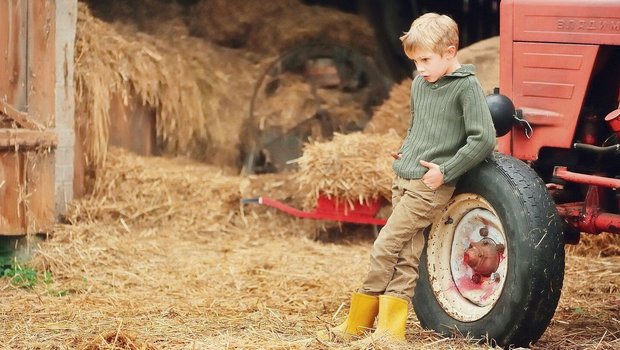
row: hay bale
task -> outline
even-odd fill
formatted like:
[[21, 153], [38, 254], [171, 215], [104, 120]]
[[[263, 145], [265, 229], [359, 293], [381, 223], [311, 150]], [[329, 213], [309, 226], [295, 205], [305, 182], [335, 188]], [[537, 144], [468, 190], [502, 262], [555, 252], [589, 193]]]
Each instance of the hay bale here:
[[393, 177], [392, 163], [393, 159], [390, 154], [398, 150], [402, 139], [394, 133], [390, 133], [382, 135], [367, 135], [360, 133], [336, 134], [331, 142], [314, 142], [305, 145], [303, 155], [296, 160], [299, 166], [299, 172], [294, 179], [302, 192], [307, 194], [304, 203], [304, 208], [312, 208], [320, 194], [336, 198], [351, 205], [356, 202], [365, 203], [372, 199], [383, 197], [391, 200], [391, 185]]

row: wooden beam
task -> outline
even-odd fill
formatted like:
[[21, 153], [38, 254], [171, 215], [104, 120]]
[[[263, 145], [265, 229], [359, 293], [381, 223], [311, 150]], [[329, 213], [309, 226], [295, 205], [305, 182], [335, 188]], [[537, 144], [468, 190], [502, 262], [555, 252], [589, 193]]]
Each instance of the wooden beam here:
[[58, 137], [54, 132], [48, 131], [41, 131], [22, 129], [0, 129], [0, 149], [30, 149], [35, 148], [56, 147], [58, 143]]
[[29, 129], [42, 130], [46, 128], [44, 126], [29, 118], [27, 114], [18, 110], [5, 101], [0, 100], [0, 114], [4, 115], [15, 122], [21, 127]]

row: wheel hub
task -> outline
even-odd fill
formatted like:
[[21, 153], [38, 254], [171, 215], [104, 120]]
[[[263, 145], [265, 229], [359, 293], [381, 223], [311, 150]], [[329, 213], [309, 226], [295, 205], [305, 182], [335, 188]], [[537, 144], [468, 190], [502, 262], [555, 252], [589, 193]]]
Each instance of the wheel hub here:
[[499, 299], [506, 279], [507, 267], [506, 237], [500, 220], [491, 205], [483, 198], [474, 194], [465, 193], [457, 196], [451, 201], [438, 222], [434, 225], [429, 238], [427, 253], [429, 274], [431, 275], [431, 286], [442, 307], [454, 318], [465, 322], [477, 320], [487, 314]]
[[[478, 275], [488, 277], [498, 269], [501, 258], [501, 255], [504, 251], [504, 244], [498, 244], [490, 238], [484, 238], [477, 242], [471, 243], [469, 247], [464, 254], [464, 262], [471, 267], [474, 272], [474, 276]], [[482, 228], [481, 231], [486, 230], [486, 228]]]

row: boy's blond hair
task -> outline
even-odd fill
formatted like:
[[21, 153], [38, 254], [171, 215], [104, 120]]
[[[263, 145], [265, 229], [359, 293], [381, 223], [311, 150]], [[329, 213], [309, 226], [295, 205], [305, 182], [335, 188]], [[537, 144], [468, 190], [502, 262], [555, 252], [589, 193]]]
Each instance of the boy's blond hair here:
[[410, 57], [417, 49], [429, 50], [440, 55], [443, 54], [448, 47], [453, 46], [458, 50], [459, 40], [458, 26], [453, 19], [445, 15], [440, 15], [436, 13], [427, 13], [414, 20], [409, 30], [400, 39], [403, 45], [405, 53]]

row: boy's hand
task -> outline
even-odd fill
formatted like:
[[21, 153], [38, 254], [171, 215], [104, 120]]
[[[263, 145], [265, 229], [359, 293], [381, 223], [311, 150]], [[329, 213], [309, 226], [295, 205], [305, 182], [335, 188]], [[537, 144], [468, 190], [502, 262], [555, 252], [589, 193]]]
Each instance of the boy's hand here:
[[425, 160], [420, 160], [420, 164], [425, 167], [429, 169], [422, 178], [423, 183], [428, 187], [433, 190], [437, 189], [440, 186], [444, 183], [444, 176], [440, 169], [440, 166], [434, 163], [423, 161]]
[[402, 155], [402, 153], [398, 153], [392, 152], [391, 155], [395, 160], [400, 159]]

